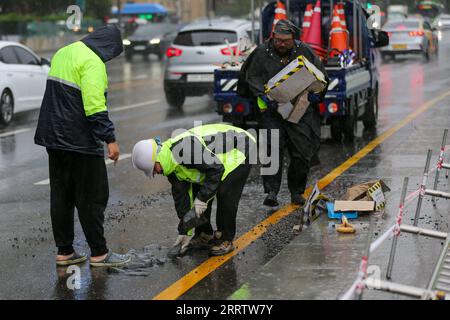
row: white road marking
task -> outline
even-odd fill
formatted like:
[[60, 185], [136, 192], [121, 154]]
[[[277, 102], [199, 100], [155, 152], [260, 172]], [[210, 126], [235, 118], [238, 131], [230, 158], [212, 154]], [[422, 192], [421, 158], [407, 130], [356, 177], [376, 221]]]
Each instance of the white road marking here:
[[122, 111], [137, 108], [150, 105], [156, 104], [162, 102], [159, 100], [151, 100], [149, 101], [143, 102], [125, 106], [121, 107], [113, 108], [109, 109], [109, 112], [112, 113], [120, 111]]
[[50, 180], [48, 179], [47, 179], [34, 183], [34, 185], [48, 185], [50, 184]]
[[147, 79], [149, 78], [148, 74], [140, 74], [142, 75], [138, 75], [130, 79], [133, 80], [138, 80]]
[[[50, 180], [48, 179], [47, 179], [34, 183], [34, 185], [41, 186], [45, 185], [49, 185], [50, 184]], [[131, 157], [131, 154], [123, 154], [121, 155], [120, 156], [119, 161], [121, 161], [127, 159]], [[105, 164], [108, 165], [115, 163], [113, 161], [109, 159], [105, 159]]]
[[33, 129], [29, 128], [23, 128], [25, 129], [20, 129], [9, 132], [2, 133], [0, 134], [0, 138], [2, 138], [18, 134], [30, 131]]
[[[152, 100], [144, 102], [123, 106], [121, 107], [113, 108], [109, 109], [110, 114], [111, 113], [128, 110], [131, 109], [142, 107], [156, 104], [161, 103], [161, 100]], [[2, 133], [0, 133], [0, 139], [3, 138], [18, 134], [24, 133], [32, 130], [36, 128], [23, 128], [25, 129], [20, 129], [8, 132]]]

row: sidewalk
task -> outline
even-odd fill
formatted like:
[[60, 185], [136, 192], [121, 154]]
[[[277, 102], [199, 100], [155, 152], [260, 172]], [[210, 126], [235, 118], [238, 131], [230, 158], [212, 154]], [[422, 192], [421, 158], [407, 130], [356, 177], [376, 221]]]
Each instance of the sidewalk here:
[[[440, 147], [443, 130], [449, 126], [447, 119], [450, 114], [450, 108], [441, 106], [448, 105], [448, 98], [435, 107], [418, 117], [413, 124], [403, 128], [335, 180], [324, 192], [328, 196], [338, 199], [349, 185], [381, 178], [385, 181], [392, 191], [387, 194], [387, 208], [383, 218], [364, 216], [352, 222], [357, 230], [356, 235], [340, 235], [333, 225], [339, 221], [329, 219], [324, 214], [308, 228], [304, 230], [272, 260], [262, 267], [228, 299], [254, 299], [258, 300], [291, 299], [336, 299], [348, 289], [356, 278], [361, 258], [364, 253], [368, 239], [369, 222], [372, 218], [374, 236], [372, 242], [394, 224], [397, 213], [403, 178], [407, 175], [410, 179], [408, 193], [417, 189], [422, 179], [427, 149], [433, 149], [432, 165], [436, 163]], [[392, 281], [422, 288], [427, 286], [439, 257], [444, 241], [402, 233], [398, 243]], [[446, 213], [450, 211], [450, 202], [438, 199], [437, 208], [433, 208], [429, 197], [425, 197], [418, 226], [444, 232], [449, 232], [450, 216]], [[384, 281], [392, 241], [387, 239], [369, 259], [369, 270], [379, 273]], [[364, 299], [406, 299], [406, 297], [383, 292], [365, 290]], [[412, 225], [417, 199], [406, 208], [403, 223]], [[448, 191], [449, 181], [442, 172], [438, 190]], [[434, 180], [434, 174], [428, 179], [428, 187], [432, 187]]]

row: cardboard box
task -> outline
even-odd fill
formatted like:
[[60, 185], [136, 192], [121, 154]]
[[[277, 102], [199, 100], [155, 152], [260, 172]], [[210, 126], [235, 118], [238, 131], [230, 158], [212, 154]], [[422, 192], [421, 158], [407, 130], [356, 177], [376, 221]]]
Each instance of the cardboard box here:
[[344, 199], [348, 201], [375, 201], [375, 211], [381, 211], [385, 208], [386, 200], [384, 194], [385, 192], [389, 192], [390, 188], [385, 184], [383, 180], [374, 180], [369, 182], [357, 185], [347, 189], [346, 195]]
[[303, 92], [314, 92], [318, 93], [323, 91], [327, 84], [324, 74], [313, 64], [303, 56], [300, 56], [295, 59], [270, 80], [266, 85], [266, 94], [272, 99], [281, 104], [286, 104], [291, 102]]
[[390, 190], [390, 188], [385, 184], [383, 180], [375, 180], [356, 185], [351, 187], [347, 189], [346, 194], [344, 198], [344, 200], [351, 201], [360, 200], [364, 200], [368, 201], [372, 200], [372, 199], [368, 193], [369, 189], [371, 188], [378, 183], [380, 183], [383, 193], [391, 191]]
[[364, 212], [371, 212], [375, 210], [375, 201], [342, 201], [336, 200], [334, 204], [334, 211], [337, 212], [345, 212], [349, 211]]
[[303, 92], [298, 98], [294, 107], [289, 101], [287, 104], [280, 105], [278, 108], [278, 112], [282, 115], [283, 119], [284, 119], [293, 123], [298, 123], [305, 113], [310, 103], [308, 99], [308, 92]]

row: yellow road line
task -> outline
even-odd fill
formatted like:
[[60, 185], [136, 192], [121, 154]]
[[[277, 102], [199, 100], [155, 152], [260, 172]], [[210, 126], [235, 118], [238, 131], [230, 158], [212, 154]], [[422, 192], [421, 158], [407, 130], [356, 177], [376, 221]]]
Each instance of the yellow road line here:
[[[155, 300], [173, 300], [178, 298], [185, 293], [203, 279], [237, 254], [266, 232], [268, 227], [277, 223], [282, 219], [295, 211], [299, 207], [292, 205], [287, 205], [273, 214], [235, 241], [236, 250], [225, 256], [210, 258], [201, 264], [153, 298]], [[449, 90], [430, 101], [422, 105], [415, 111], [406, 117], [396, 125], [385, 132], [372, 141], [354, 155], [321, 179], [318, 184], [321, 190], [327, 186], [339, 176], [355, 164], [391, 136], [413, 120], [436, 104], [450, 95]], [[311, 191], [311, 186], [305, 193], [306, 198]]]

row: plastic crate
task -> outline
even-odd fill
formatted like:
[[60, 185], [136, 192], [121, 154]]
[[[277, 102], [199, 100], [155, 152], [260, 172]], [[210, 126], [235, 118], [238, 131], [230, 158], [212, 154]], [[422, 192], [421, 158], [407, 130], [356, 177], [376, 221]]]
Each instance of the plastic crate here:
[[344, 214], [346, 218], [347, 216], [347, 219], [357, 219], [358, 217], [358, 212], [353, 211], [345, 212], [335, 212], [334, 209], [334, 204], [333, 202], [329, 202], [327, 203], [328, 217], [330, 219], [342, 219], [342, 217]]

